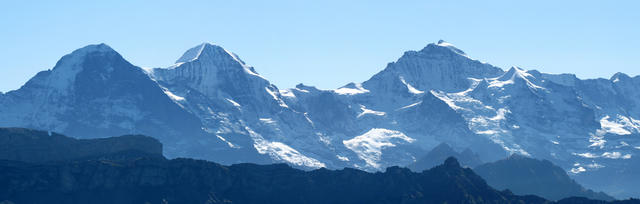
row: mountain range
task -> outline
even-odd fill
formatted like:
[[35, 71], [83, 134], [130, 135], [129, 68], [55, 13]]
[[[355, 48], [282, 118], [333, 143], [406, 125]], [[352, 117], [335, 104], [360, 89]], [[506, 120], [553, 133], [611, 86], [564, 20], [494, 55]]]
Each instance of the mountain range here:
[[547, 160], [538, 160], [515, 154], [506, 159], [480, 165], [472, 169], [480, 176], [492, 187], [501, 190], [508, 189], [516, 195], [537, 195], [550, 200], [558, 200], [574, 196], [584, 197], [599, 200], [613, 200], [613, 198], [601, 192], [594, 192], [583, 187], [568, 176], [566, 171]]
[[[207, 161], [183, 158], [167, 160], [162, 154], [162, 145], [155, 139], [144, 136], [122, 136], [103, 139], [75, 139], [54, 133], [17, 128], [0, 128], [0, 145], [6, 146], [18, 143], [12, 150], [19, 152], [20, 157], [12, 157], [15, 153], [6, 151], [0, 152], [0, 187], [0, 203], [49, 203], [53, 201], [60, 203], [549, 203], [640, 203], [632, 199], [609, 202], [578, 197], [567, 197], [557, 201], [549, 200], [533, 195], [515, 195], [508, 190], [498, 191], [491, 187], [471, 169], [461, 167], [456, 158], [450, 157], [442, 163], [430, 169], [417, 173], [405, 168], [389, 167], [383, 172], [371, 173], [355, 169], [330, 170], [323, 168], [310, 171], [298, 170], [284, 164], [258, 165], [254, 164], [238, 164], [227, 166]], [[69, 147], [83, 151], [68, 151]], [[36, 160], [32, 158], [47, 158]]]
[[17, 90], [0, 94], [0, 126], [30, 128], [58, 132], [78, 138], [97, 138], [131, 134], [152, 135], [164, 144], [164, 154], [171, 158], [188, 157], [230, 164], [248, 162], [263, 164], [283, 162], [305, 169], [350, 167], [375, 172], [396, 165], [407, 166], [441, 143], [448, 143], [456, 152], [467, 149], [476, 153], [481, 161], [494, 161], [516, 154], [553, 161], [588, 188], [604, 191], [617, 197], [639, 196], [640, 162], [636, 156], [640, 149], [640, 78], [618, 73], [609, 79], [580, 79], [571, 74], [548, 74], [516, 67], [505, 70], [471, 58], [450, 43], [439, 41], [417, 51], [409, 51], [363, 83], [351, 83], [334, 90], [323, 90], [301, 84], [289, 89], [279, 89], [233, 53], [217, 45], [204, 43], [188, 50], [173, 65], [163, 68], [141, 68], [130, 63], [110, 47], [104, 44], [86, 46], [62, 57], [52, 69], [40, 72]]

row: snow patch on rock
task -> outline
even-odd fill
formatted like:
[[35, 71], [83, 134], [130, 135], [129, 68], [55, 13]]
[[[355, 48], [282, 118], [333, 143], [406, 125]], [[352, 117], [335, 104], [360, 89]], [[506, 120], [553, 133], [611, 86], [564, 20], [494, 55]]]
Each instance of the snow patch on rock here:
[[633, 128], [637, 130], [637, 125], [627, 118], [619, 115], [618, 116], [617, 120], [612, 121], [610, 120], [610, 116], [607, 115], [600, 120], [600, 124], [603, 131], [609, 133], [620, 135], [628, 135], [633, 134], [628, 130], [624, 128]]
[[366, 108], [364, 105], [360, 105], [360, 108], [362, 112], [359, 114], [358, 114], [357, 118], [359, 118], [366, 115], [371, 114], [369, 115], [383, 116], [387, 114], [384, 112], [371, 110]]
[[369, 93], [370, 91], [362, 87], [362, 84], [358, 83], [352, 83], [348, 85], [337, 89], [333, 90], [334, 92], [340, 95], [354, 95], [358, 94]]
[[419, 95], [417, 94], [422, 94], [425, 92], [420, 90], [419, 90], [413, 87], [413, 86], [406, 82], [403, 76], [400, 76], [399, 78], [403, 84], [407, 87], [408, 92], [414, 94]]
[[308, 157], [304, 155], [297, 150], [281, 142], [269, 141], [265, 139], [259, 134], [247, 127], [245, 127], [246, 130], [250, 135], [254, 141], [254, 148], [261, 154], [268, 154], [272, 159], [277, 160], [284, 161], [295, 165], [308, 167], [315, 168], [319, 168], [326, 167], [326, 165], [316, 159]]

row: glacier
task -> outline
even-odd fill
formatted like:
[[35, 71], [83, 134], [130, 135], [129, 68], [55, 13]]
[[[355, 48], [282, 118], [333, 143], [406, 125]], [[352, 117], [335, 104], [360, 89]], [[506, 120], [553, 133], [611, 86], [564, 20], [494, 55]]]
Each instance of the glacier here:
[[203, 43], [188, 50], [171, 66], [156, 68], [142, 68], [129, 63], [107, 44], [88, 45], [62, 57], [52, 69], [40, 72], [19, 89], [0, 94], [0, 127], [23, 127], [52, 131], [80, 138], [95, 138], [129, 134], [144, 134], [158, 138], [165, 146], [164, 153], [169, 157], [189, 157], [214, 161], [226, 164], [249, 162], [262, 164], [284, 162], [303, 169], [352, 167], [370, 171], [379, 171], [393, 165], [408, 166], [441, 143], [448, 143], [456, 152], [468, 149], [478, 154], [483, 161], [495, 161], [515, 153], [553, 161], [586, 186], [617, 196], [640, 195], [640, 191], [628, 187], [640, 182], [640, 159], [640, 78], [618, 73], [608, 79], [580, 79], [571, 74], [548, 74], [515, 66], [507, 70], [474, 59], [450, 43], [441, 40], [416, 51], [407, 51], [402, 56], [366, 81], [350, 83], [333, 90], [323, 90], [303, 84], [287, 89], [279, 89], [234, 53], [218, 45]]

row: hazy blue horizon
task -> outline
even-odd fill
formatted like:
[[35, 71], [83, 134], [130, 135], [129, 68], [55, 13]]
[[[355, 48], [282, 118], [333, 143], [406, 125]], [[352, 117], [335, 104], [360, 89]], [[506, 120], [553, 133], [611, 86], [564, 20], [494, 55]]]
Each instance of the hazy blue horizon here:
[[407, 1], [403, 2], [339, 1], [308, 2], [304, 1], [250, 2], [193, 1], [188, 4], [165, 1], [124, 3], [120, 2], [92, 2], [72, 1], [52, 2], [23, 1], [0, 3], [0, 26], [5, 28], [0, 34], [0, 62], [0, 91], [4, 92], [18, 88], [38, 72], [52, 68], [60, 57], [88, 44], [107, 43], [134, 65], [145, 67], [168, 67], [186, 50], [203, 42], [211, 42], [232, 51], [280, 88], [290, 88], [301, 82], [323, 89], [333, 89], [351, 82], [362, 82], [381, 70], [409, 50], [420, 50], [429, 43], [434, 43], [441, 39], [448, 41], [464, 51], [471, 57], [507, 69], [513, 65], [548, 73], [573, 73], [582, 78], [608, 78], [616, 72], [622, 72], [633, 76], [640, 75], [640, 52], [636, 51], [640, 44], [640, 11], [640, 1], [601, 2], [597, 1], [540, 1], [528, 3], [506, 1], [474, 2]]

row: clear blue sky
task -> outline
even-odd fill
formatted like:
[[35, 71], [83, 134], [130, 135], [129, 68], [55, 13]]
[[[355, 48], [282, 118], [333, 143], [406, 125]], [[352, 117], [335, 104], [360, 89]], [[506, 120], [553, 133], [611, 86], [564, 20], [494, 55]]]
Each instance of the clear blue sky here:
[[582, 78], [609, 77], [616, 72], [624, 72], [634, 76], [640, 74], [640, 1], [423, 1], [233, 1], [0, 1], [0, 91], [4, 92], [18, 88], [39, 71], [52, 68], [61, 56], [88, 44], [105, 42], [134, 64], [143, 67], [168, 67], [187, 49], [202, 42], [211, 42], [222, 46], [236, 53], [246, 62], [280, 88], [290, 88], [299, 82], [325, 89], [336, 88], [352, 81], [359, 82], [364, 81], [409, 50], [419, 50], [427, 44], [443, 39], [454, 44], [474, 58], [505, 68], [515, 65], [550, 73], [575, 73]]

